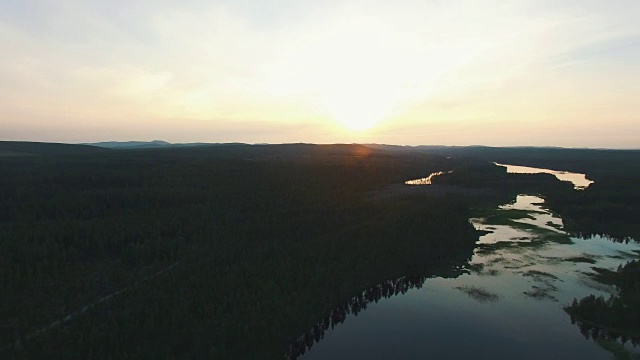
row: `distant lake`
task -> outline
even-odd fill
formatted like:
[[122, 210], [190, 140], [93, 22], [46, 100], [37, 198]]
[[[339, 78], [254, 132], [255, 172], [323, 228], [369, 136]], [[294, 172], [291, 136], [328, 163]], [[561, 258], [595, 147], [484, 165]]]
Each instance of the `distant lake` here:
[[[534, 174], [545, 173], [554, 175], [558, 180], [571, 182], [576, 190], [584, 190], [595, 181], [587, 179], [585, 174], [572, 172], [555, 170], [523, 166], [496, 163], [494, 162], [495, 165], [507, 168], [507, 173], [530, 174]], [[424, 178], [409, 180], [404, 183], [407, 185], [431, 185], [434, 177], [453, 172], [451, 171], [446, 172], [442, 171], [435, 172]]]
[[[476, 229], [485, 231], [476, 244], [473, 255], [465, 266], [450, 277], [413, 277], [387, 281], [351, 299], [351, 308], [341, 310], [344, 321], [321, 333], [311, 331], [306, 340], [313, 345], [301, 358], [305, 360], [324, 359], [455, 359], [478, 358], [505, 359], [611, 359], [613, 355], [595, 342], [584, 337], [563, 309], [574, 299], [593, 294], [607, 297], [616, 291], [613, 287], [599, 283], [592, 277], [595, 267], [613, 270], [637, 256], [640, 245], [634, 242], [615, 242], [600, 236], [582, 239], [570, 236], [562, 230], [563, 220], [544, 208], [544, 199], [535, 196], [519, 195], [516, 200], [471, 220]], [[637, 353], [640, 349], [627, 345], [625, 350]], [[340, 317], [334, 310], [327, 318]]]
[[568, 181], [573, 183], [575, 189], [579, 190], [583, 190], [587, 188], [593, 181], [587, 179], [585, 174], [575, 173], [565, 171], [561, 171], [539, 168], [522, 166], [516, 165], [500, 164], [494, 162], [494, 164], [499, 166], [506, 167], [508, 173], [530, 174], [545, 173], [554, 175], [557, 178], [562, 181]]
[[453, 172], [451, 171], [447, 172], [439, 171], [440, 172], [435, 172], [431, 174], [427, 177], [413, 180], [409, 180], [404, 183], [407, 185], [431, 185], [432, 183], [432, 179], [437, 176]]

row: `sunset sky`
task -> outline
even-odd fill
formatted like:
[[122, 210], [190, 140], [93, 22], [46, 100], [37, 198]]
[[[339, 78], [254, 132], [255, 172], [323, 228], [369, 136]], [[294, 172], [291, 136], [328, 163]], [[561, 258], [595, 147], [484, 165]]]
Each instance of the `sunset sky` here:
[[534, 145], [576, 147], [640, 148], [640, 0], [428, 1], [238, 0], [234, 1], [0, 0], [0, 140], [77, 142], [144, 140], [269, 143], [289, 142], [484, 145]]

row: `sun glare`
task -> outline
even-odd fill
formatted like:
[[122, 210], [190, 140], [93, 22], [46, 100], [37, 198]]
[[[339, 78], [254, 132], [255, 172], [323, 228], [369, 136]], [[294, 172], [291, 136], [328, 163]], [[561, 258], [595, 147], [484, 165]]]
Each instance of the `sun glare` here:
[[356, 86], [344, 88], [340, 91], [334, 91], [329, 94], [325, 94], [323, 99], [325, 108], [329, 116], [335, 121], [344, 127], [353, 131], [370, 129], [378, 124], [390, 116], [393, 110], [395, 103], [395, 97], [367, 86], [369, 84], [366, 83]]
[[469, 61], [482, 50], [471, 41], [459, 41], [454, 44], [435, 41], [429, 41], [408, 31], [401, 31], [390, 25], [384, 17], [359, 16], [342, 19], [330, 28], [314, 31], [314, 36], [291, 40], [295, 46], [290, 46], [293, 50], [283, 51], [279, 59], [264, 70], [267, 75], [268, 93], [283, 98], [295, 97], [309, 99], [315, 109], [321, 109], [323, 115], [344, 128], [353, 131], [368, 130], [392, 118], [440, 90], [443, 75]]

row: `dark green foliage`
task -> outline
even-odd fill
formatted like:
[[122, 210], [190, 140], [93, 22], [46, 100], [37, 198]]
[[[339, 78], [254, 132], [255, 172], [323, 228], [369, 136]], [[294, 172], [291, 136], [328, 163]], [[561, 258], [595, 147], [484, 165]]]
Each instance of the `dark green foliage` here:
[[604, 283], [615, 285], [619, 291], [618, 295], [613, 295], [607, 299], [601, 296], [597, 297], [593, 295], [588, 296], [579, 300], [575, 299], [572, 304], [564, 309], [571, 315], [572, 323], [577, 323], [585, 337], [596, 338], [600, 337], [614, 339], [629, 340], [636, 345], [640, 345], [640, 261], [636, 260], [619, 267], [617, 271], [613, 272], [601, 269], [599, 271], [598, 280]]
[[[575, 152], [563, 157], [562, 150], [552, 149], [542, 155], [536, 151], [516, 150], [511, 158], [490, 158], [480, 150], [475, 159], [467, 155], [378, 149], [357, 145], [229, 145], [158, 149], [110, 150], [68, 145], [0, 142], [0, 319], [0, 353], [3, 358], [89, 359], [94, 358], [260, 358], [282, 358], [289, 348], [291, 357], [309, 347], [327, 324], [338, 324], [347, 313], [362, 310], [366, 303], [421, 284], [424, 278], [435, 274], [454, 276], [443, 269], [459, 268], [471, 256], [478, 234], [468, 222], [470, 208], [506, 203], [519, 193], [543, 194], [552, 210], [561, 212], [571, 230], [588, 233], [614, 224], [621, 237], [637, 232], [637, 211], [636, 168], [623, 177], [620, 172], [607, 173], [616, 159], [637, 155]], [[586, 172], [597, 183], [582, 193], [548, 175], [510, 175], [489, 161], [548, 167]], [[437, 177], [433, 183], [457, 189], [449, 193], [383, 197], [375, 196], [390, 185], [453, 169], [454, 173]], [[578, 156], [574, 165], [569, 159]]]
[[286, 359], [296, 359], [312, 348], [314, 344], [320, 342], [324, 337], [326, 331], [330, 328], [332, 329], [345, 321], [348, 315], [352, 314], [356, 316], [362, 311], [366, 310], [369, 305], [378, 301], [383, 298], [388, 298], [400, 294], [405, 294], [408, 290], [422, 287], [427, 278], [422, 276], [404, 276], [400, 278], [386, 281], [368, 289], [357, 295], [350, 298], [346, 301], [333, 309], [330, 313], [308, 331], [292, 341], [286, 354]]
[[[518, 193], [537, 194], [545, 198], [545, 205], [563, 218], [564, 229], [578, 236], [587, 238], [593, 235], [602, 235], [614, 241], [629, 241], [640, 239], [640, 151], [636, 150], [599, 150], [544, 148], [493, 148], [485, 147], [445, 148], [441, 147], [422, 150], [434, 154], [448, 155], [461, 161], [469, 161], [461, 169], [435, 179], [434, 183], [451, 184], [485, 188], [497, 198], [508, 194], [512, 196]], [[616, 339], [624, 341], [630, 340], [635, 344], [640, 344], [640, 285], [639, 266], [637, 261], [628, 264], [616, 272], [601, 271], [597, 280], [617, 286], [620, 290], [619, 296], [612, 296], [608, 299], [592, 295], [576, 301], [566, 309], [585, 337]], [[590, 179], [596, 181], [584, 190], [573, 190], [571, 184], [558, 182], [551, 174], [507, 174], [504, 168], [491, 169], [493, 162], [583, 173]], [[567, 261], [588, 262], [593, 261], [585, 258], [572, 258]]]
[[447, 159], [420, 154], [398, 155], [354, 145], [322, 146], [303, 145], [249, 146], [240, 145], [175, 149], [105, 151], [101, 153], [0, 158], [0, 284], [4, 295], [0, 301], [0, 351], [14, 357], [75, 359], [100, 358], [281, 358], [292, 340], [348, 298], [380, 282], [412, 274], [427, 276], [438, 268], [464, 264], [472, 252], [477, 235], [468, 221], [466, 206], [452, 199], [422, 197], [375, 199], [371, 192], [402, 181], [454, 166]]
[[[640, 150], [604, 150], [520, 147], [519, 148], [478, 147], [419, 147], [423, 152], [448, 156], [457, 161], [468, 161], [471, 173], [485, 174], [484, 178], [475, 174], [475, 180], [461, 175], [454, 180], [446, 179], [470, 186], [541, 194], [546, 200], [546, 205], [561, 215], [564, 221], [565, 229], [585, 237], [593, 235], [607, 235], [615, 240], [625, 241], [631, 238], [640, 239], [640, 193]], [[596, 182], [583, 191], [570, 191], [570, 184], [565, 182], [564, 187], [557, 185], [552, 175], [544, 174], [512, 174], [501, 176], [497, 168], [492, 175], [489, 169], [478, 171], [478, 161], [485, 161], [487, 168], [493, 162], [581, 173], [586, 174], [587, 178]]]
[[57, 156], [62, 155], [67, 156], [106, 153], [106, 150], [97, 147], [85, 145], [76, 145], [56, 143], [26, 142], [14, 142], [0, 141], [0, 157], [27, 156], [32, 156], [36, 155], [41, 156]]

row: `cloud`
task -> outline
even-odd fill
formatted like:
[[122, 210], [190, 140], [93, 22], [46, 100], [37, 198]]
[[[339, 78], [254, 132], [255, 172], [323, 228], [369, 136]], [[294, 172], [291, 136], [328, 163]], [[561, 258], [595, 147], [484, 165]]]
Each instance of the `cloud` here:
[[[409, 0], [396, 5], [386, 1], [261, 2], [246, 0], [231, 3], [219, 1], [139, 1], [63, 1], [4, 2], [0, 19], [0, 38], [5, 56], [0, 59], [0, 95], [7, 100], [0, 104], [0, 128], [16, 128], [26, 123], [31, 130], [46, 118], [82, 129], [83, 122], [108, 122], [125, 130], [135, 122], [165, 124], [176, 119], [194, 119], [203, 129], [217, 129], [238, 122], [265, 129], [319, 128], [355, 117], [378, 122], [397, 143], [422, 142], [402, 130], [410, 127], [414, 133], [453, 133], [456, 128], [491, 123], [506, 124], [521, 132], [558, 122], [595, 131], [603, 121], [617, 121], [627, 132], [640, 131], [633, 118], [639, 111], [635, 99], [640, 72], [639, 32], [633, 14], [640, 10], [636, 1], [621, 1], [611, 4], [595, 1], [428, 2]], [[291, 141], [314, 141], [312, 133], [302, 140], [292, 129]], [[335, 141], [344, 141], [337, 132]]]

